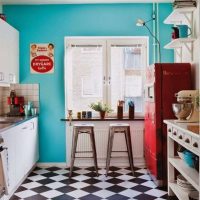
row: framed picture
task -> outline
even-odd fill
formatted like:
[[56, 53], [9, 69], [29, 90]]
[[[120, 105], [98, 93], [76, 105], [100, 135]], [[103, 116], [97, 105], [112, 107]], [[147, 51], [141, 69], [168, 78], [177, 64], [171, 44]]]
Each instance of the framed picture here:
[[30, 45], [30, 69], [31, 73], [38, 74], [49, 74], [54, 73], [54, 44], [50, 43], [46, 43], [42, 44], [33, 43], [31, 44]]

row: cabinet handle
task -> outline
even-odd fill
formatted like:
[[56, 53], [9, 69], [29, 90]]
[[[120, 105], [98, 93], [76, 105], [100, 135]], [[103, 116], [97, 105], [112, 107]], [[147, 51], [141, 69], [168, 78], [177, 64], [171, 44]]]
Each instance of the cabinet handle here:
[[3, 81], [4, 79], [4, 73], [2, 72], [0, 72], [0, 81]]
[[182, 134], [181, 136], [180, 134], [179, 139], [183, 139]]
[[104, 86], [106, 82], [106, 77], [104, 75], [103, 77], [103, 82]]
[[31, 130], [34, 130], [35, 127], [34, 122], [31, 122], [32, 126]]
[[198, 143], [196, 141], [193, 145], [193, 147], [198, 148]]
[[190, 140], [188, 138], [184, 141], [187, 143], [190, 143]]
[[167, 131], [171, 133], [171, 129], [167, 129], [169, 130]]
[[9, 74], [9, 80], [12, 84], [13, 80], [13, 74]]
[[175, 137], [177, 135], [176, 131], [174, 131], [173, 134]]
[[24, 130], [28, 128], [26, 125], [25, 127], [21, 128]]

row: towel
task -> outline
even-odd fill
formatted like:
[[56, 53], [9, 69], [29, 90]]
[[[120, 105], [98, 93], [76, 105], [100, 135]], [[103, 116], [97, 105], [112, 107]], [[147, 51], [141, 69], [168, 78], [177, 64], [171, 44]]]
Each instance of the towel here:
[[3, 149], [5, 150], [0, 151], [0, 196], [4, 194], [8, 194], [8, 188], [7, 181], [8, 179], [6, 171], [7, 170], [6, 168], [6, 164], [7, 150]]

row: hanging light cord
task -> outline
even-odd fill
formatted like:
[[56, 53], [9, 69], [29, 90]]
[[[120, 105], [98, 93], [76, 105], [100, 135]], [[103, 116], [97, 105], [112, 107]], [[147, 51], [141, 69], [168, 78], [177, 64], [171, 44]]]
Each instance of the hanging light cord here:
[[161, 56], [160, 43], [156, 36], [152, 33], [148, 26], [144, 23], [144, 25], [147, 29], [153, 38], [155, 38], [156, 42], [158, 43], [159, 53], [159, 62], [161, 62]]

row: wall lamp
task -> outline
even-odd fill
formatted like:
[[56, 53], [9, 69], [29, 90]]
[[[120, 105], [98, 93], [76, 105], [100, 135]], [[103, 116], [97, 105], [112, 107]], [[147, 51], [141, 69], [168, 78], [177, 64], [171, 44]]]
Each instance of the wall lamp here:
[[141, 26], [139, 27], [143, 26], [147, 28], [147, 29], [151, 35], [156, 41], [156, 42], [158, 45], [159, 55], [158, 60], [159, 64], [161, 60], [161, 56], [160, 43], [157, 37], [155, 36], [157, 35], [154, 35], [146, 24], [151, 21], [155, 20], [157, 18], [153, 17], [149, 20], [148, 21], [144, 21], [143, 19], [137, 19], [136, 24], [136, 26]]

